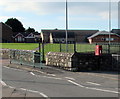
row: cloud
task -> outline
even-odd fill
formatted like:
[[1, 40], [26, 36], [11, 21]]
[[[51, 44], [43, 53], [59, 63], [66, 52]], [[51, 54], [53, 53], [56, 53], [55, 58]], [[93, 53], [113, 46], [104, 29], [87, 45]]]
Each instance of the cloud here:
[[[9, 2], [11, 1], [3, 0], [5, 1], [0, 2], [0, 6], [2, 6], [3, 11], [15, 13], [16, 12], [23, 12], [40, 15], [61, 15], [59, 14], [65, 15], [65, 2], [39, 2], [42, 0], [38, 1], [40, 0], [26, 0], [19, 2], [16, 1], [16, 0]], [[84, 16], [90, 16], [92, 15], [101, 17], [103, 19], [108, 19], [108, 1], [107, 3], [103, 2], [98, 2], [100, 3], [96, 2], [69, 2], [68, 5], [68, 11], [70, 16], [74, 16], [78, 15], [79, 17]], [[114, 7], [117, 6], [117, 3], [112, 4], [112, 11], [110, 11], [114, 14], [113, 15], [115, 19], [117, 15], [117, 8]]]

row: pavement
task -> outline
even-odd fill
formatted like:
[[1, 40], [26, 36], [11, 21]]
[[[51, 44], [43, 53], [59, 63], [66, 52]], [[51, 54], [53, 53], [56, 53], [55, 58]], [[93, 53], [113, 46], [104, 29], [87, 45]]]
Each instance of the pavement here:
[[[63, 77], [62, 76], [64, 77], [63, 73], [64, 74], [65, 72], [65, 76], [72, 76], [70, 75], [74, 76], [74, 78], [78, 76], [78, 74], [78, 73], [76, 73], [67, 71], [60, 69], [55, 68], [46, 66], [41, 69], [42, 68], [35, 68], [30, 66], [24, 65], [14, 64], [10, 64], [10, 61], [7, 59], [0, 59], [0, 63], [2, 63], [1, 67], [2, 66], [5, 66], [7, 68], [11, 68], [19, 70], [20, 68], [20, 70], [24, 70], [29, 72], [36, 73], [33, 75], [41, 74], [43, 77], [47, 77], [43, 75], [47, 75], [49, 79], [52, 75], [53, 78], [55, 74], [56, 75], [59, 77]], [[42, 93], [39, 93], [39, 92], [27, 89], [17, 88], [10, 86], [6, 85], [5, 83], [1, 81], [0, 84], [2, 87], [2, 96], [3, 98], [1, 99], [5, 99], [9, 98], [12, 99], [16, 99], [16, 97], [19, 97], [21, 99], [28, 99], [28, 97], [33, 97], [33, 99], [36, 99], [40, 97], [44, 99], [45, 98], [49, 98], [47, 97]], [[101, 82], [102, 83], [105, 78], [106, 80], [106, 78], [110, 80], [110, 81], [114, 80], [115, 84], [117, 79], [118, 78], [116, 74], [110, 75], [112, 74], [108, 75], [110, 74], [98, 74], [100, 75], [94, 75], [95, 76], [96, 76], [95, 81], [96, 79], [97, 78], [101, 76], [103, 78], [98, 79], [100, 83]], [[83, 75], [86, 75], [87, 78], [88, 74], [84, 73], [79, 73], [82, 80], [83, 81], [85, 80]], [[93, 76], [93, 74], [91, 73], [89, 73], [89, 77], [87, 79], [88, 81], [88, 79], [93, 79], [93, 77], [91, 78], [90, 77]], [[68, 83], [64, 82], [64, 84], [70, 85]], [[67, 78], [67, 79], [72, 79], [73, 81], [75, 80], [71, 78]], [[45, 78], [44, 79], [42, 78], [40, 79], [42, 79], [44, 80]], [[80, 79], [75, 78], [78, 80]], [[53, 88], [52, 86], [51, 90]], [[112, 75], [112, 79], [111, 77]], [[67, 80], [69, 81], [71, 80]], [[61, 83], [63, 83], [62, 81]], [[76, 84], [75, 82], [74, 84]], [[107, 82], [106, 84], [108, 84]], [[88, 88], [87, 86], [86, 88]], [[81, 90], [83, 90], [82, 88]], [[73, 75], [74, 74], [76, 75]]]

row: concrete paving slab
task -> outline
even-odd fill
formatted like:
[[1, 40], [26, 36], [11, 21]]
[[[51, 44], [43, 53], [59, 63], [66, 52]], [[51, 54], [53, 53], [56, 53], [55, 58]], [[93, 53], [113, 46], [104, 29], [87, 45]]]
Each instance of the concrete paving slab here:
[[3, 86], [2, 89], [2, 97], [11, 97], [12, 93], [14, 90], [14, 88], [10, 88], [6, 86]]
[[[11, 97], [26, 97], [26, 91], [15, 89], [14, 90], [11, 96]], [[25, 98], [21, 98], [23, 99]]]

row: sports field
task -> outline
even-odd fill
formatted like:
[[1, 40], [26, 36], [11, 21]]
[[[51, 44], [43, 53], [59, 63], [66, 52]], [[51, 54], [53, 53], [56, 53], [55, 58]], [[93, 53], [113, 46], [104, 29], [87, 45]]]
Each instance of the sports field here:
[[[39, 45], [37, 44], [39, 43], [0, 43], [0, 46], [3, 46], [0, 48], [14, 49], [29, 50], [36, 50], [36, 47], [37, 49]], [[63, 51], [61, 52], [66, 52], [66, 44], [60, 44], [62, 45], [58, 44], [44, 44], [44, 52], [46, 53], [51, 51], [54, 52], [58, 52]], [[76, 44], [76, 51], [79, 52], [90, 52], [94, 51], [95, 45], [87, 44]], [[68, 52], [74, 52], [74, 44], [68, 44]], [[41, 46], [41, 52], [42, 50], [42, 44]]]

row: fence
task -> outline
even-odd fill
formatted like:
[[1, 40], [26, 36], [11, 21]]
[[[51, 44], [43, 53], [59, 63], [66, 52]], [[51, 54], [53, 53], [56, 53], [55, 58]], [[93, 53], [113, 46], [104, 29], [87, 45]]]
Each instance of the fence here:
[[111, 45], [107, 44], [99, 44], [102, 45], [103, 51], [103, 53], [107, 53], [116, 54], [120, 54], [120, 44], [109, 44]]
[[117, 70], [120, 74], [120, 54], [112, 54], [112, 69]]
[[28, 65], [34, 67], [43, 67], [43, 66], [41, 62], [41, 54], [37, 52], [32, 51], [20, 50], [10, 50], [9, 55], [10, 53], [10, 63], [16, 63], [22, 65]]

